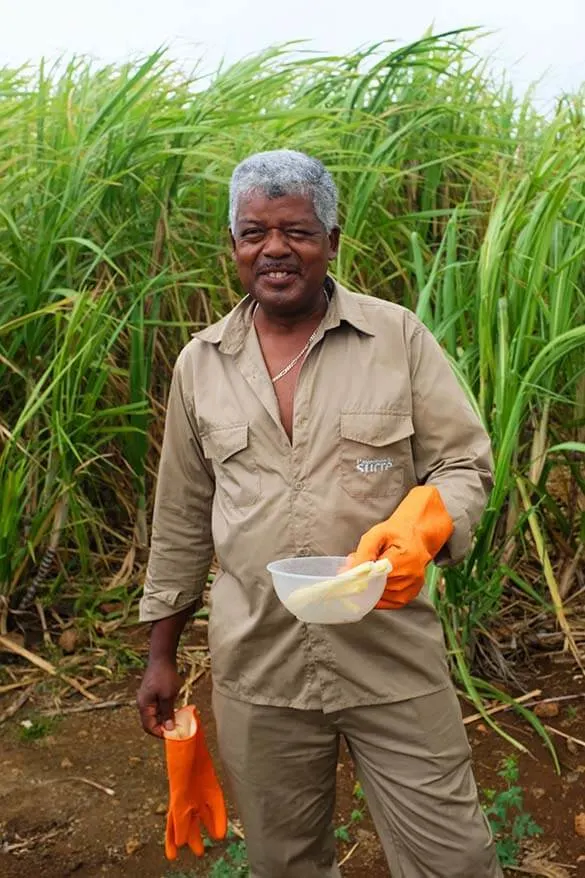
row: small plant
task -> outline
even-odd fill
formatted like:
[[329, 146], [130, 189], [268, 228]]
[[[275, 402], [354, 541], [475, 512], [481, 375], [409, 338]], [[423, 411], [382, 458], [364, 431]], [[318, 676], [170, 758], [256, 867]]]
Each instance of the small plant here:
[[[209, 870], [205, 873], [208, 878], [249, 878], [250, 874], [247, 858], [247, 852], [245, 842], [236, 836], [230, 825], [227, 833], [228, 845], [223, 855], [211, 865]], [[203, 874], [198, 870], [185, 872], [181, 871], [166, 872], [163, 878], [199, 878]], [[203, 843], [206, 850], [215, 848], [217, 843], [204, 836]]]
[[365, 797], [361, 786], [358, 781], [354, 787], [353, 796], [359, 807], [355, 807], [352, 811], [348, 821], [335, 829], [335, 838], [346, 843], [350, 843], [353, 841], [351, 832], [354, 827], [363, 820], [365, 805]]
[[567, 715], [567, 719], [571, 720], [569, 721], [574, 721], [577, 717], [578, 716], [578, 712], [577, 708], [573, 705], [569, 705], [566, 711]]
[[55, 719], [51, 718], [40, 717], [32, 720], [30, 719], [24, 720], [20, 723], [19, 734], [21, 741], [25, 742], [29, 742], [40, 739], [49, 735], [53, 730], [56, 724]]
[[249, 878], [250, 873], [248, 863], [246, 846], [244, 840], [238, 840], [230, 843], [227, 848], [225, 855], [214, 863], [209, 873], [209, 878]]
[[542, 834], [542, 829], [524, 809], [523, 790], [518, 784], [519, 774], [518, 761], [513, 755], [504, 759], [498, 775], [506, 782], [506, 789], [499, 791], [488, 789], [483, 791], [487, 804], [484, 809], [496, 841], [496, 850], [501, 865], [505, 867], [517, 866], [523, 842], [527, 839]]

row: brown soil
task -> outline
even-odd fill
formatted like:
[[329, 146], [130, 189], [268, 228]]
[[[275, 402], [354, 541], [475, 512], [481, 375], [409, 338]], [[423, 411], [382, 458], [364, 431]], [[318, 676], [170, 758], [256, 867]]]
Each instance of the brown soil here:
[[[0, 786], [0, 875], [4, 878], [83, 876], [89, 878], [106, 875], [112, 878], [192, 878], [209, 875], [210, 864], [225, 853], [225, 845], [217, 845], [200, 861], [187, 852], [173, 865], [166, 863], [162, 849], [167, 789], [161, 745], [141, 732], [134, 706], [72, 714], [60, 718], [47, 735], [31, 741], [22, 741], [22, 721], [47, 707], [47, 694], [38, 693], [12, 718], [0, 726], [2, 780]], [[524, 743], [531, 753], [519, 755], [520, 783], [524, 790], [525, 809], [544, 830], [537, 844], [543, 852], [540, 866], [527, 867], [522, 873], [560, 878], [585, 875], [585, 839], [575, 833], [575, 816], [585, 811], [585, 745], [555, 736], [562, 770], [558, 777], [549, 754], [527, 723], [506, 712], [499, 717], [502, 727]], [[583, 741], [585, 737], [585, 704], [583, 679], [569, 663], [548, 661], [535, 672], [531, 689], [542, 688], [544, 698], [574, 695], [574, 700], [559, 701], [559, 715], [545, 721], [558, 730]], [[343, 878], [379, 878], [390, 875], [368, 817], [349, 827], [350, 843], [340, 841], [340, 859], [351, 854], [342, 867]], [[467, 725], [473, 749], [477, 782], [481, 790], [505, 788], [497, 773], [503, 759], [516, 751], [481, 722]], [[350, 760], [342, 754], [339, 770], [337, 825], [346, 824], [356, 804], [352, 796], [354, 781]], [[213, 721], [210, 709], [210, 680], [207, 672], [196, 681], [193, 693], [213, 748]], [[108, 681], [95, 689], [101, 699], [133, 697], [140, 675], [132, 672], [118, 685]], [[0, 715], [15, 696], [11, 692], [0, 699]], [[90, 780], [114, 791], [113, 796], [78, 779]], [[200, 633], [193, 630], [189, 639], [196, 639]], [[74, 703], [84, 703], [79, 695]]]

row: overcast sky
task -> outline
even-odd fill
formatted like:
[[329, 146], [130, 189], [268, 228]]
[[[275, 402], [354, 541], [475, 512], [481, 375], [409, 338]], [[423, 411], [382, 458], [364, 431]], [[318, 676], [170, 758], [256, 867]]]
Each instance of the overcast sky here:
[[482, 42], [477, 50], [493, 58], [494, 66], [506, 68], [518, 89], [545, 75], [538, 91], [539, 102], [547, 103], [559, 92], [577, 89], [585, 80], [585, 1], [577, 0], [411, 0], [298, 0], [285, 3], [269, 0], [88, 0], [0, 0], [0, 65], [13, 65], [59, 55], [88, 54], [107, 61], [122, 60], [165, 44], [170, 46], [170, 54], [188, 66], [203, 57], [205, 70], [213, 70], [223, 56], [229, 62], [275, 43], [305, 38], [316, 51], [340, 53], [385, 38], [402, 42], [416, 39], [432, 24], [436, 32], [476, 24], [497, 32]]

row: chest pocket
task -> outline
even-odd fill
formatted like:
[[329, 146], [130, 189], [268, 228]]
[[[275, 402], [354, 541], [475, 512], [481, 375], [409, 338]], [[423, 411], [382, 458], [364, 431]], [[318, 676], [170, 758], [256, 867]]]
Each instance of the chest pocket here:
[[340, 447], [341, 485], [350, 496], [360, 499], [371, 497], [390, 497], [401, 490], [405, 480], [405, 471], [411, 473], [413, 466], [410, 438], [414, 431], [411, 416], [377, 412], [370, 413], [342, 412], [340, 420]]
[[256, 460], [249, 446], [249, 429], [246, 423], [214, 427], [201, 434], [201, 443], [206, 457], [212, 461], [216, 483], [216, 491], [228, 504], [237, 509], [251, 506], [257, 502], [260, 496], [260, 475]]

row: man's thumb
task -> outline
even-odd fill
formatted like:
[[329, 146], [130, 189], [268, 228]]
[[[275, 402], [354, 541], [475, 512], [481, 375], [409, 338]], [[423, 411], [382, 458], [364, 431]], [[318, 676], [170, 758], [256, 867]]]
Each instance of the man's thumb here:
[[159, 710], [160, 722], [166, 730], [170, 730], [174, 729], [174, 698], [168, 698], [162, 699], [159, 699]]

